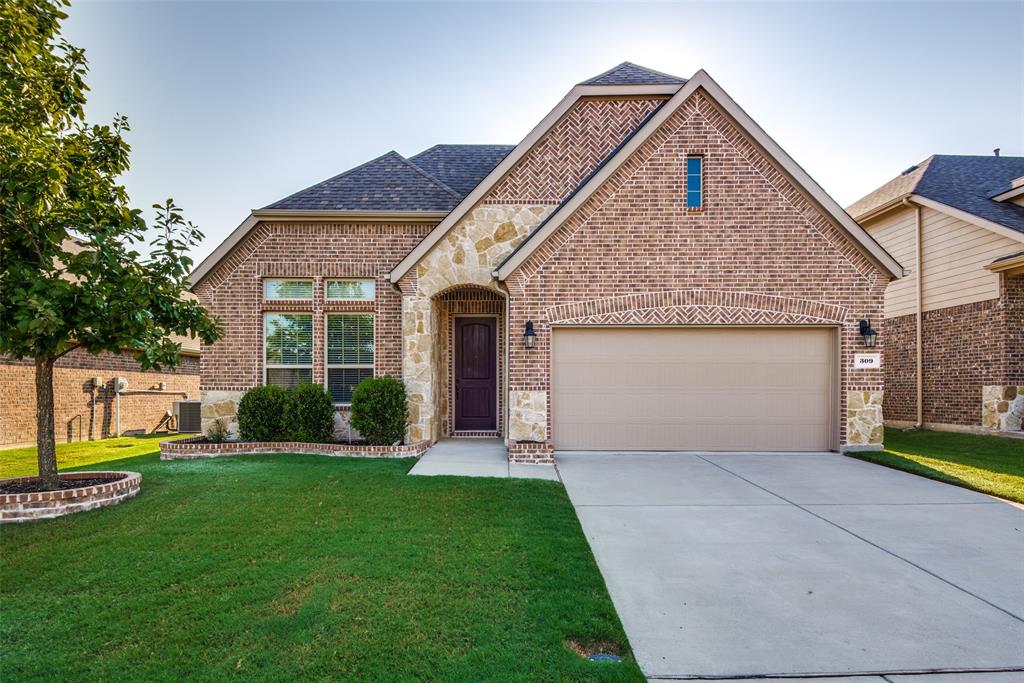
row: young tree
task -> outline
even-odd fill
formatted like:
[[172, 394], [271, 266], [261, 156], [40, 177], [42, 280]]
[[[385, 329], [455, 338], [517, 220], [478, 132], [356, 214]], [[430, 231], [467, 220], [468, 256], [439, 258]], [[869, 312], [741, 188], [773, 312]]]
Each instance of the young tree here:
[[84, 115], [87, 65], [84, 52], [61, 39], [60, 27], [68, 0], [4, 0], [0, 5], [0, 354], [35, 360], [39, 477], [44, 488], [58, 487], [54, 433], [53, 368], [58, 358], [79, 347], [91, 353], [132, 351], [144, 369], [176, 366], [180, 360], [180, 346], [167, 338], [170, 333], [193, 335], [210, 344], [220, 336], [219, 327], [197, 302], [181, 299], [192, 263], [187, 252], [203, 238], [201, 232], [183, 219], [172, 199], [158, 206], [155, 236], [146, 255], [135, 248], [144, 244], [147, 227], [140, 211], [130, 208], [128, 194], [117, 178], [129, 168], [129, 147], [123, 137], [128, 121], [119, 115], [111, 125], [87, 125]]

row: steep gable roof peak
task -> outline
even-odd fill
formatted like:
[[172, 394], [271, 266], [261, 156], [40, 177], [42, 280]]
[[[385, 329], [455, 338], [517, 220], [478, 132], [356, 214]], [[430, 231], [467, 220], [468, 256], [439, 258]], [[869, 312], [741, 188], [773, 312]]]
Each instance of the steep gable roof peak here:
[[658, 84], [686, 84], [686, 79], [657, 71], [626, 61], [606, 71], [580, 83], [580, 85], [635, 85]]

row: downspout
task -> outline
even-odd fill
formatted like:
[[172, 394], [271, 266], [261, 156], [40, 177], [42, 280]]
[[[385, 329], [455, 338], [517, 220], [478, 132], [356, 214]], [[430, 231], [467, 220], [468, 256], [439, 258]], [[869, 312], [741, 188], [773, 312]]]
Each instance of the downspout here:
[[922, 213], [921, 207], [908, 199], [904, 198], [902, 204], [915, 210], [915, 256], [917, 266], [915, 270], [916, 300], [916, 313], [915, 317], [916, 329], [916, 370], [915, 374], [916, 412], [915, 429], [923, 429], [923, 249], [922, 244], [923, 240]]

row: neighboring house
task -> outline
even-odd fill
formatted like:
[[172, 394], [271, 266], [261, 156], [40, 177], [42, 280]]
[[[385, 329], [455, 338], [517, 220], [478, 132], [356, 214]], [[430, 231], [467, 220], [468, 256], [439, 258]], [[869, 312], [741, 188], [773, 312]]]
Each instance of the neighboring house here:
[[934, 155], [913, 167], [849, 207], [848, 212], [909, 271], [908, 277], [892, 283], [886, 292], [885, 311], [886, 422], [899, 426], [921, 425], [936, 429], [1020, 431], [1024, 414], [1024, 157]]
[[[121, 433], [148, 433], [177, 427], [172, 417], [174, 401], [199, 399], [199, 339], [172, 334], [171, 339], [182, 346], [181, 363], [175, 370], [142, 371], [130, 352], [92, 355], [79, 348], [71, 351], [57, 361], [54, 370], [54, 414], [55, 436], [58, 443], [98, 439], [117, 435], [118, 425]], [[0, 448], [34, 444], [36, 439], [35, 365], [31, 359], [16, 360], [0, 355]], [[127, 381], [126, 388], [116, 393], [114, 382], [118, 377]], [[66, 250], [81, 250], [81, 246], [71, 240], [63, 245]]]
[[202, 351], [203, 425], [217, 416], [232, 416], [243, 392], [259, 384], [323, 383], [338, 403], [338, 430], [343, 436], [352, 388], [364, 376], [389, 374], [403, 378], [408, 390], [411, 440], [494, 435], [506, 438], [512, 460], [552, 460], [554, 450], [670, 450], [805, 451], [881, 447], [882, 369], [853, 369], [854, 353], [865, 351], [858, 322], [881, 319], [884, 289], [903, 269], [746, 115], [703, 70], [687, 81], [626, 63], [578, 85], [516, 146], [438, 145], [409, 158], [389, 153], [254, 212], [192, 273], [193, 292], [225, 325], [225, 338]]

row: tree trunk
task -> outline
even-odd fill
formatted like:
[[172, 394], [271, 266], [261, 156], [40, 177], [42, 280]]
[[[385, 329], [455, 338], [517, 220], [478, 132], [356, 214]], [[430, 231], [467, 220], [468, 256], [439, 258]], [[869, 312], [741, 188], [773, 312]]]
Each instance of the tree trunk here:
[[41, 485], [47, 489], [57, 489], [59, 485], [55, 445], [54, 420], [53, 371], [55, 358], [37, 358], [35, 379], [36, 389], [37, 437], [38, 471]]

